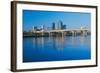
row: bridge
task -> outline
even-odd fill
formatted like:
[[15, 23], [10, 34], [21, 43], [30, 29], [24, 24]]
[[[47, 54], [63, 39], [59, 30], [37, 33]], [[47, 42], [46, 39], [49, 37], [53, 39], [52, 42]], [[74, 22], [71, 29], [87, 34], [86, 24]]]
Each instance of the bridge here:
[[44, 33], [48, 33], [50, 37], [51, 35], [52, 37], [52, 33], [61, 33], [62, 35], [63, 36], [67, 34], [69, 32], [74, 36], [78, 33], [80, 33], [82, 35], [88, 35], [86, 34], [91, 32], [90, 31], [89, 29], [85, 29], [81, 28], [82, 29], [61, 29], [49, 30], [39, 30], [41, 31], [32, 30], [33, 33], [42, 33], [40, 34], [44, 35]]

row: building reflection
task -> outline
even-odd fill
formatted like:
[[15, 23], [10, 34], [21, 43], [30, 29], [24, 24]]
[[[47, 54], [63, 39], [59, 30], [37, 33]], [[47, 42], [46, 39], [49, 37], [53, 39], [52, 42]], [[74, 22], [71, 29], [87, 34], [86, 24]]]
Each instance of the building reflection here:
[[39, 47], [43, 48], [45, 44], [44, 43], [44, 37], [39, 37], [41, 38], [33, 38], [33, 42], [34, 48], [39, 48]]
[[48, 42], [49, 47], [50, 46], [52, 47], [50, 48], [55, 47], [55, 49], [60, 50], [64, 49], [64, 46], [65, 42], [64, 44], [65, 40], [64, 39], [66, 38], [62, 37], [56, 36], [58, 37], [43, 37], [33, 38], [33, 45], [34, 47], [32, 48], [41, 48], [39, 47], [44, 48]]
[[58, 50], [63, 50], [64, 48], [64, 37], [57, 37], [54, 39], [56, 47]]
[[33, 38], [33, 48], [37, 48], [41, 49], [42, 48], [47, 49], [45, 47], [47, 46], [52, 49], [52, 47], [56, 49], [57, 50], [62, 50], [66, 47], [64, 46], [70, 45], [74, 47], [80, 45], [84, 44], [85, 42], [85, 36], [76, 36], [78, 37], [70, 36], [64, 36], [66, 37], [61, 36], [57, 36], [55, 37], [39, 37]]

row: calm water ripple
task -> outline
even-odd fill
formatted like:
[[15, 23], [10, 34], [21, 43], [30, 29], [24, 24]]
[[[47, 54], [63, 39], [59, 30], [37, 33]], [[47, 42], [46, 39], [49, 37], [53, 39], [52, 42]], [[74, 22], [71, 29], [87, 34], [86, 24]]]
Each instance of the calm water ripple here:
[[55, 61], [70, 60], [79, 60], [90, 59], [91, 57], [91, 44], [90, 46], [91, 40], [90, 41], [91, 37], [89, 36], [66, 36], [64, 37], [40, 37], [34, 38], [36, 37], [31, 37], [23, 38], [23, 62], [34, 62], [49, 61]]

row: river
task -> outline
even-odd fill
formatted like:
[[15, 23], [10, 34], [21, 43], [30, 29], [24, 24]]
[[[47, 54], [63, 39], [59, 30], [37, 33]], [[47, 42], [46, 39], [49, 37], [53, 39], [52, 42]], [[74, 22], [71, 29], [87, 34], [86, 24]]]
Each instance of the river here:
[[56, 37], [24, 37], [23, 40], [23, 62], [37, 62], [52, 61], [60, 61], [67, 60], [65, 61], [70, 60], [82, 60], [91, 59], [91, 36], [89, 35], [87, 36], [70, 36], [58, 37], [60, 36]]

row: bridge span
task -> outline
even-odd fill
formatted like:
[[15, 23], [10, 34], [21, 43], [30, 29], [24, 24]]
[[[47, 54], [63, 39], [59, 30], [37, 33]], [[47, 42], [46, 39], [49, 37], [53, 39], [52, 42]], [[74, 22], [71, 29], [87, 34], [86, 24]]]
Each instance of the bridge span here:
[[57, 29], [53, 30], [42, 30], [38, 31], [34, 30], [31, 32], [36, 33], [41, 33], [43, 36], [44, 33], [48, 33], [50, 37], [52, 34], [53, 33], [61, 33], [62, 35], [63, 36], [69, 32], [74, 36], [78, 33], [80, 33], [82, 35], [88, 35], [86, 34], [91, 32], [90, 31], [89, 29]]

